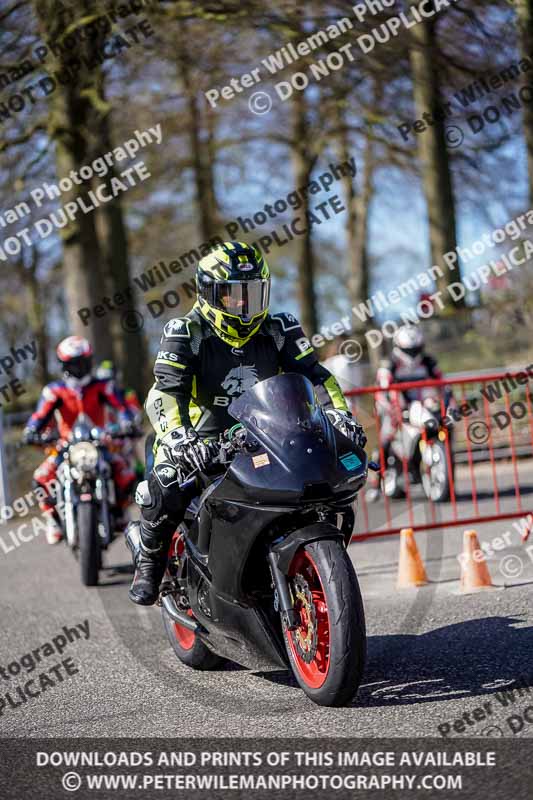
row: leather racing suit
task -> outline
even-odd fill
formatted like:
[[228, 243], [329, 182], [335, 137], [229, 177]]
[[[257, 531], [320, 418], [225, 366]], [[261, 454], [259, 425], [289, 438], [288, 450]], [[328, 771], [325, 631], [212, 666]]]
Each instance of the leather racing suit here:
[[315, 352], [297, 320], [290, 314], [283, 313], [267, 316], [258, 332], [243, 347], [233, 347], [222, 340], [195, 308], [183, 318], [173, 319], [165, 325], [154, 367], [155, 382], [149, 393], [145, 407], [155, 432], [155, 461], [147, 481], [139, 486], [136, 499], [141, 507], [141, 520], [143, 540], [154, 553], [166, 552], [173, 532], [182, 520], [191, 496], [178, 490], [179, 476], [178, 470], [165, 454], [165, 448], [159, 446], [163, 438], [176, 429], [193, 427], [202, 438], [214, 438], [236, 423], [227, 411], [231, 401], [256, 384], [281, 372], [293, 372], [305, 375], [313, 384], [322, 407], [349, 411], [348, 406], [336, 379], [319, 363]]
[[[43, 388], [36, 411], [31, 415], [26, 427], [37, 434], [54, 423], [57, 427], [60, 439], [67, 439], [78, 416], [82, 413], [86, 414], [95, 426], [104, 427], [107, 421], [106, 408], [112, 408], [120, 421], [131, 421], [131, 414], [109, 381], [92, 380], [84, 386], [72, 387], [64, 380], [53, 382]], [[55, 501], [50, 492], [50, 486], [54, 485], [58, 467], [62, 459], [61, 455], [49, 455], [33, 473], [34, 485], [43, 488], [47, 495], [38, 502], [43, 513], [54, 511]], [[128, 496], [128, 490], [135, 479], [135, 474], [121, 455], [113, 452], [111, 463], [119, 500], [124, 504]]]
[[431, 379], [441, 379], [443, 375], [435, 360], [430, 354], [422, 353], [415, 358], [403, 357], [399, 355], [393, 355], [392, 359], [381, 364], [377, 372], [377, 383], [384, 391], [376, 394], [376, 405], [380, 420], [380, 442], [387, 456], [389, 446], [401, 421], [401, 415], [416, 398], [412, 390], [405, 391], [398, 397], [391, 399], [387, 390], [391, 384], [419, 381]]

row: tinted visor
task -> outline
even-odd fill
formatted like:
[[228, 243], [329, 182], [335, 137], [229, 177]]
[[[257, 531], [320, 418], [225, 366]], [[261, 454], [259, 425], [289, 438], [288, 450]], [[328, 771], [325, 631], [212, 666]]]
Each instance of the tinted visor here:
[[82, 356], [80, 357], [71, 359], [68, 361], [62, 361], [61, 363], [65, 373], [75, 378], [81, 379], [91, 372], [92, 360], [90, 357]]
[[412, 358], [414, 358], [421, 354], [423, 350], [423, 346], [417, 346], [419, 347], [405, 348], [401, 348], [403, 352], [407, 355]]
[[212, 296], [209, 301], [212, 306], [234, 316], [237, 316], [245, 320], [249, 320], [262, 313], [268, 308], [270, 293], [270, 279], [255, 279], [248, 281], [239, 281], [217, 282], [211, 286]]

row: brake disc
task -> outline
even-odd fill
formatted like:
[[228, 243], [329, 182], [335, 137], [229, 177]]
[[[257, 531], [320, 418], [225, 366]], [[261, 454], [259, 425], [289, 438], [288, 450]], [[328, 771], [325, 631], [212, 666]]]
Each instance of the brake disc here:
[[311, 663], [314, 659], [316, 655], [318, 643], [318, 634], [316, 616], [316, 611], [311, 592], [308, 583], [302, 575], [296, 573], [293, 584], [294, 593], [297, 600], [305, 611], [307, 619], [307, 629], [304, 636], [301, 627], [294, 632], [294, 642], [298, 654], [305, 663]]

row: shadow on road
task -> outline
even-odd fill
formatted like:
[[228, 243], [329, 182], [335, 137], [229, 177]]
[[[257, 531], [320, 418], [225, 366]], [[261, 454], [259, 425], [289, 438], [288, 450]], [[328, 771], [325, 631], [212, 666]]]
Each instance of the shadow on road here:
[[517, 628], [512, 626], [523, 623], [521, 619], [510, 617], [490, 617], [449, 625], [420, 635], [371, 636], [368, 641], [368, 659], [364, 681], [355, 705], [375, 706], [406, 705], [494, 693], [507, 684], [528, 678], [533, 686], [533, 672], [530, 655], [533, 650], [533, 627]]
[[[516, 497], [516, 488], [513, 486], [509, 486], [504, 488], [498, 488], [498, 495], [500, 499]], [[493, 501], [494, 499], [494, 491], [492, 488], [488, 490], [480, 489], [477, 490], [476, 495], [478, 501], [486, 500]], [[473, 493], [470, 491], [456, 491], [456, 502], [473, 502]], [[533, 486], [527, 486], [521, 483], [520, 488], [520, 493], [521, 497], [527, 496], [533, 493]], [[526, 515], [527, 511], [524, 511], [524, 515]]]
[[[533, 627], [515, 628], [522, 620], [510, 617], [492, 617], [463, 622], [439, 628], [425, 634], [374, 636], [368, 638], [368, 657], [363, 684], [353, 705], [371, 707], [406, 705], [443, 701], [494, 693], [515, 682], [533, 686], [533, 669], [530, 665], [530, 655], [533, 650]], [[270, 672], [257, 672], [253, 674], [274, 683], [294, 687], [298, 685], [289, 671], [278, 670]]]
[[130, 585], [134, 571], [133, 564], [127, 564], [109, 565], [104, 563], [101, 573], [99, 584], [100, 588], [105, 588], [120, 585]]

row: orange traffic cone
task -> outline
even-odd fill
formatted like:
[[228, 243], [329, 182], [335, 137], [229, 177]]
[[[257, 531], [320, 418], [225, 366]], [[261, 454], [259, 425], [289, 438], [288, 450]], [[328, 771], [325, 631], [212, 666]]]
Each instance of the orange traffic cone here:
[[400, 538], [400, 550], [398, 570], [397, 585], [397, 589], [416, 587], [424, 585], [428, 583], [427, 577], [424, 565], [416, 544], [412, 528], [401, 529]]
[[460, 558], [461, 568], [460, 593], [472, 593], [486, 589], [497, 588], [493, 585], [487, 564], [485, 560], [485, 555], [481, 549], [477, 535], [476, 530], [468, 530], [464, 532], [463, 545], [463, 553]]

